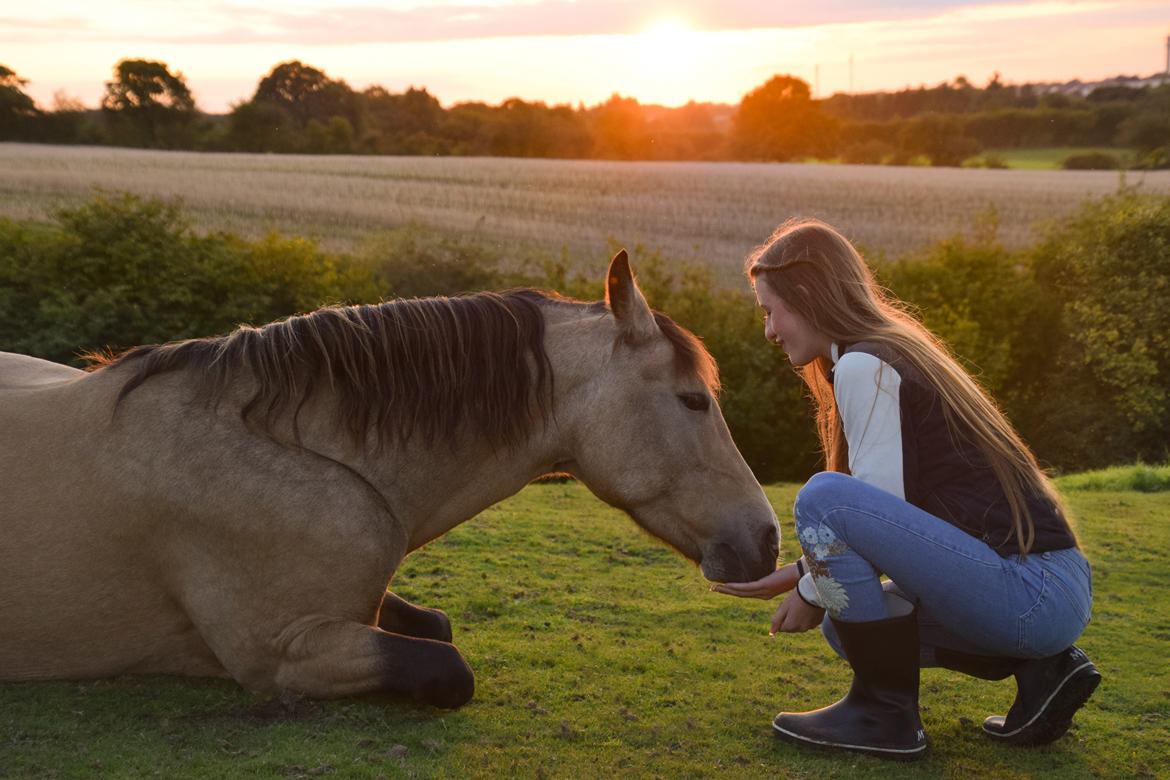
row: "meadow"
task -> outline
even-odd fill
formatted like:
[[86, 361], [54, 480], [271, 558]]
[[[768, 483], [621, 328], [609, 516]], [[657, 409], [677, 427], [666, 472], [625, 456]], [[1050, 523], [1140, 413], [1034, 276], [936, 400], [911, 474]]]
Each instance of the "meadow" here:
[[653, 248], [671, 259], [697, 261], [714, 267], [718, 280], [737, 280], [743, 256], [787, 217], [816, 216], [831, 222], [872, 253], [900, 256], [969, 229], [978, 216], [993, 210], [998, 215], [1000, 240], [1009, 248], [1030, 244], [1036, 224], [1072, 214], [1085, 199], [1115, 192], [1122, 182], [1148, 193], [1170, 193], [1170, 171], [1121, 174], [1103, 171], [937, 169], [857, 165], [574, 161], [525, 159], [266, 155], [152, 151], [109, 148], [0, 144], [0, 217], [45, 220], [53, 209], [87, 202], [96, 189], [181, 199], [201, 230], [227, 230], [254, 238], [270, 231], [313, 238], [329, 250], [352, 251], [377, 232], [411, 223], [490, 244], [505, 252], [526, 248], [565, 253], [574, 266], [596, 261], [609, 242]]
[[[1105, 679], [1066, 737], [1043, 749], [1017, 749], [989, 744], [978, 731], [983, 715], [1005, 711], [1015, 690], [1011, 682], [986, 683], [941, 670], [923, 671], [922, 717], [932, 745], [926, 759], [908, 766], [862, 756], [837, 757], [803, 750], [773, 739], [769, 722], [777, 710], [817, 707], [836, 699], [848, 686], [848, 669], [825, 646], [818, 632], [767, 637], [771, 604], [714, 595], [695, 569], [574, 483], [533, 485], [412, 555], [394, 581], [394, 591], [419, 603], [445, 608], [453, 620], [456, 641], [477, 673], [477, 693], [470, 704], [454, 713], [372, 700], [319, 701], [252, 694], [227, 681], [153, 677], [0, 684], [0, 777], [483, 777], [802, 778], [806, 777], [991, 778], [1165, 777], [1170, 745], [1170, 667], [1165, 663], [1170, 611], [1164, 597], [1170, 576], [1170, 467], [1124, 467], [1060, 479], [1095, 574], [1095, 618], [1080, 643], [1095, 660]], [[785, 530], [782, 558], [796, 555], [789, 510], [797, 485], [767, 487]]]

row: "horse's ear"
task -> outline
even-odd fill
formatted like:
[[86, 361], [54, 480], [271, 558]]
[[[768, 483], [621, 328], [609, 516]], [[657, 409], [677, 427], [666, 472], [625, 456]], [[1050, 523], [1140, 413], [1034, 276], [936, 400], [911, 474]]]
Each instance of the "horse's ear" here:
[[606, 284], [606, 302], [622, 330], [631, 340], [636, 341], [651, 338], [659, 332], [651, 311], [633, 276], [630, 266], [626, 250], [622, 249], [610, 261]]

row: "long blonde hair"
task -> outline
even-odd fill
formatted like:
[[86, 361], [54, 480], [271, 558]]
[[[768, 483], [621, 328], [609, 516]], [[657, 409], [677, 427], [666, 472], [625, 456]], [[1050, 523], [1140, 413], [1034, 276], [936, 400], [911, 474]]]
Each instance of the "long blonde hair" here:
[[[762, 281], [815, 329], [836, 343], [874, 342], [888, 346], [911, 363], [939, 394], [946, 423], [953, 439], [969, 441], [981, 452], [1001, 485], [1007, 499], [1020, 552], [1026, 555], [1035, 540], [1035, 528], [1027, 502], [1028, 493], [1049, 499], [1060, 514], [1066, 516], [1058, 494], [1034, 456], [1001, 411], [976, 380], [961, 367], [944, 343], [907, 312], [904, 305], [878, 286], [869, 267], [849, 241], [829, 225], [813, 218], [786, 222], [746, 258], [745, 271], [755, 286]], [[798, 371], [814, 399], [818, 434], [829, 470], [848, 473], [848, 448], [834, 398], [828, 358], [820, 356]]]

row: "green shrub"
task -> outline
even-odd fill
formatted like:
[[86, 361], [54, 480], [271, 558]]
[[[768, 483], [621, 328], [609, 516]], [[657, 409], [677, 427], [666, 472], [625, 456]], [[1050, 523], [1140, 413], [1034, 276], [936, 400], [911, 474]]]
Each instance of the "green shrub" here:
[[[874, 262], [879, 279], [911, 305], [993, 395], [1044, 463], [1065, 471], [1167, 458], [1170, 426], [1170, 198], [1124, 194], [1087, 204], [1081, 212], [1051, 227], [1037, 247], [1009, 251], [996, 241], [994, 215], [984, 216], [973, 236], [948, 239], [910, 257]], [[258, 324], [328, 304], [528, 286], [556, 290], [572, 297], [596, 301], [604, 295], [600, 270], [616, 246], [600, 254], [588, 274], [571, 274], [565, 254], [515, 253], [509, 245], [443, 235], [412, 226], [373, 236], [355, 256], [331, 255], [309, 240], [271, 235], [255, 241], [228, 234], [196, 235], [175, 203], [101, 194], [82, 207], [60, 212], [49, 226], [0, 221], [0, 348], [78, 365], [79, 352], [223, 333], [242, 323]], [[819, 466], [818, 447], [803, 386], [781, 352], [764, 342], [760, 317], [746, 280], [730, 289], [717, 286], [709, 267], [671, 262], [655, 251], [633, 246], [634, 266], [650, 303], [699, 335], [719, 362], [723, 383], [722, 410], [736, 443], [761, 481], [801, 480]], [[1162, 485], [1164, 471], [1134, 472], [1128, 485]]]
[[1049, 398], [1037, 404], [1044, 436], [1054, 460], [1065, 468], [1079, 470], [1139, 459], [1158, 462], [1165, 458], [1170, 437], [1170, 197], [1144, 197], [1128, 192], [1086, 204], [1078, 214], [1051, 227], [1044, 241], [1032, 251], [1038, 279], [1051, 298], [1061, 302], [1062, 313], [1053, 345], [1058, 362], [1048, 378]]
[[1063, 159], [1061, 164], [1063, 169], [1070, 170], [1115, 170], [1121, 167], [1120, 159], [1114, 155], [1103, 152], [1091, 152], [1071, 155]]
[[257, 324], [321, 306], [373, 294], [373, 281], [304, 239], [284, 239], [274, 235], [252, 243], [229, 234], [195, 235], [177, 204], [130, 195], [102, 195], [83, 206], [58, 212], [56, 225], [46, 228], [0, 221], [0, 348], [80, 366], [79, 353], [92, 350], [120, 350], [135, 345], [224, 333], [241, 323]]

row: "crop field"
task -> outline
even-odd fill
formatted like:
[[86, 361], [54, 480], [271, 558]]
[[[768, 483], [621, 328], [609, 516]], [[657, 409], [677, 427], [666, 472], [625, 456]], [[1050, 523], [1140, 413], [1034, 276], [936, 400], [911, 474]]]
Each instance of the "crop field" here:
[[[908, 766], [870, 758], [809, 752], [773, 739], [769, 721], [780, 709], [799, 710], [830, 704], [848, 688], [849, 670], [826, 646], [818, 631], [768, 638], [769, 603], [714, 595], [694, 567], [641, 533], [628, 518], [596, 501], [580, 484], [537, 484], [482, 514], [411, 556], [393, 583], [395, 591], [417, 603], [444, 608], [452, 618], [456, 641], [478, 676], [472, 703], [454, 713], [367, 699], [321, 701], [251, 694], [229, 681], [152, 677], [0, 684], [0, 777], [221, 777], [718, 778], [891, 777], [898, 778], [1165, 777], [1170, 745], [1170, 672], [1165, 653], [1170, 634], [1170, 467], [1131, 467], [1060, 479], [1094, 570], [1095, 617], [1079, 644], [1093, 657], [1105, 678], [1067, 736], [1045, 749], [1021, 749], [989, 744], [978, 731], [984, 714], [1005, 712], [1015, 690], [1012, 682], [989, 683], [934, 669], [922, 672], [922, 717], [931, 745], [927, 758]], [[789, 509], [797, 487], [781, 484], [766, 489], [785, 530], [782, 557], [796, 555]]]
[[[566, 252], [572, 261], [596, 261], [610, 241], [660, 250], [666, 257], [712, 264], [721, 279], [735, 279], [746, 251], [763, 241], [779, 222], [794, 216], [818, 216], [836, 225], [869, 251], [898, 255], [967, 229], [991, 207], [999, 215], [1001, 240], [1012, 247], [1029, 243], [1036, 223], [1072, 212], [1084, 198], [1116, 192], [1122, 179], [1116, 172], [938, 169], [848, 165], [626, 162], [459, 158], [250, 155], [0, 144], [0, 216], [41, 220], [55, 207], [82, 203], [98, 188], [181, 199], [202, 230], [230, 230], [250, 237], [273, 231], [317, 238], [326, 248], [351, 249], [379, 231], [411, 222], [453, 234], [473, 236], [500, 246]], [[1124, 182], [1148, 192], [1170, 192], [1170, 171], [1126, 175]]]

